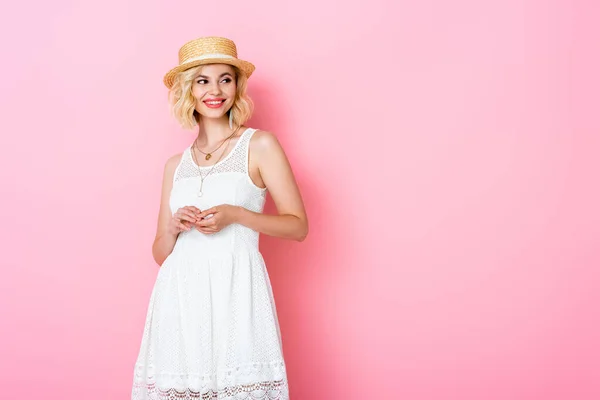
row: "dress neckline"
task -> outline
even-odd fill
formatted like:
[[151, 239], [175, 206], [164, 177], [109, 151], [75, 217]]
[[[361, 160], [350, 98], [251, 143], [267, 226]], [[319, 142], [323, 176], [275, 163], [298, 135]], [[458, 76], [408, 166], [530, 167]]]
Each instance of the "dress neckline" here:
[[192, 155], [192, 150], [193, 142], [188, 146], [187, 150], [188, 150], [191, 163], [197, 168], [203, 169], [215, 167], [223, 163], [232, 156], [232, 155], [237, 149], [242, 141], [243, 138], [246, 134], [251, 128], [249, 127], [243, 131], [238, 140], [234, 146], [229, 152], [226, 156], [219, 161], [217, 163], [205, 166], [198, 165], [195, 161]]

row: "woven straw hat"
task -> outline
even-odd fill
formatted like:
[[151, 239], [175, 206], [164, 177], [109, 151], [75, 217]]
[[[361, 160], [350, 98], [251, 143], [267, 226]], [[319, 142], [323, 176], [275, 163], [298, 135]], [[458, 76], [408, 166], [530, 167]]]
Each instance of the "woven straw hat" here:
[[170, 89], [173, 84], [173, 80], [177, 73], [196, 66], [201, 65], [219, 63], [227, 64], [238, 67], [248, 78], [253, 73], [255, 66], [251, 63], [237, 58], [237, 49], [235, 43], [231, 40], [226, 38], [210, 36], [211, 37], [202, 37], [185, 43], [179, 50], [179, 65], [171, 70], [165, 75], [163, 80], [165, 85]]

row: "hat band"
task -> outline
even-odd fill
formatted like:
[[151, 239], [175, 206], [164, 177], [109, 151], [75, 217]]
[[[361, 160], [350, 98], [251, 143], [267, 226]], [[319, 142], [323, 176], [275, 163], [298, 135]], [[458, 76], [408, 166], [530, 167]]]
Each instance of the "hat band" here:
[[214, 53], [212, 54], [206, 54], [188, 59], [184, 61], [181, 65], [184, 65], [193, 62], [206, 59], [234, 59], [236, 58], [230, 55], [219, 53]]

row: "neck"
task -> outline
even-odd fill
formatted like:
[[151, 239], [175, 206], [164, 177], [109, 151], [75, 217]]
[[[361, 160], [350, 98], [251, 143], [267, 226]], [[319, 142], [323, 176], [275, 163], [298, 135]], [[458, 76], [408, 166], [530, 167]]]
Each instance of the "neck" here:
[[198, 141], [200, 144], [211, 145], [222, 141], [232, 134], [232, 130], [229, 126], [229, 120], [227, 115], [217, 119], [211, 118], [201, 118], [199, 124], [198, 137]]

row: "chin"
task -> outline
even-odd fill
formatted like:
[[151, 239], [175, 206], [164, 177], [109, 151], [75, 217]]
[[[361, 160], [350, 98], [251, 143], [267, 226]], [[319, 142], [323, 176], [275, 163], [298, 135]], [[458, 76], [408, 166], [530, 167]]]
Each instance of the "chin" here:
[[221, 119], [227, 116], [225, 115], [227, 114], [221, 113], [203, 112], [199, 114], [204, 118], [211, 119]]

